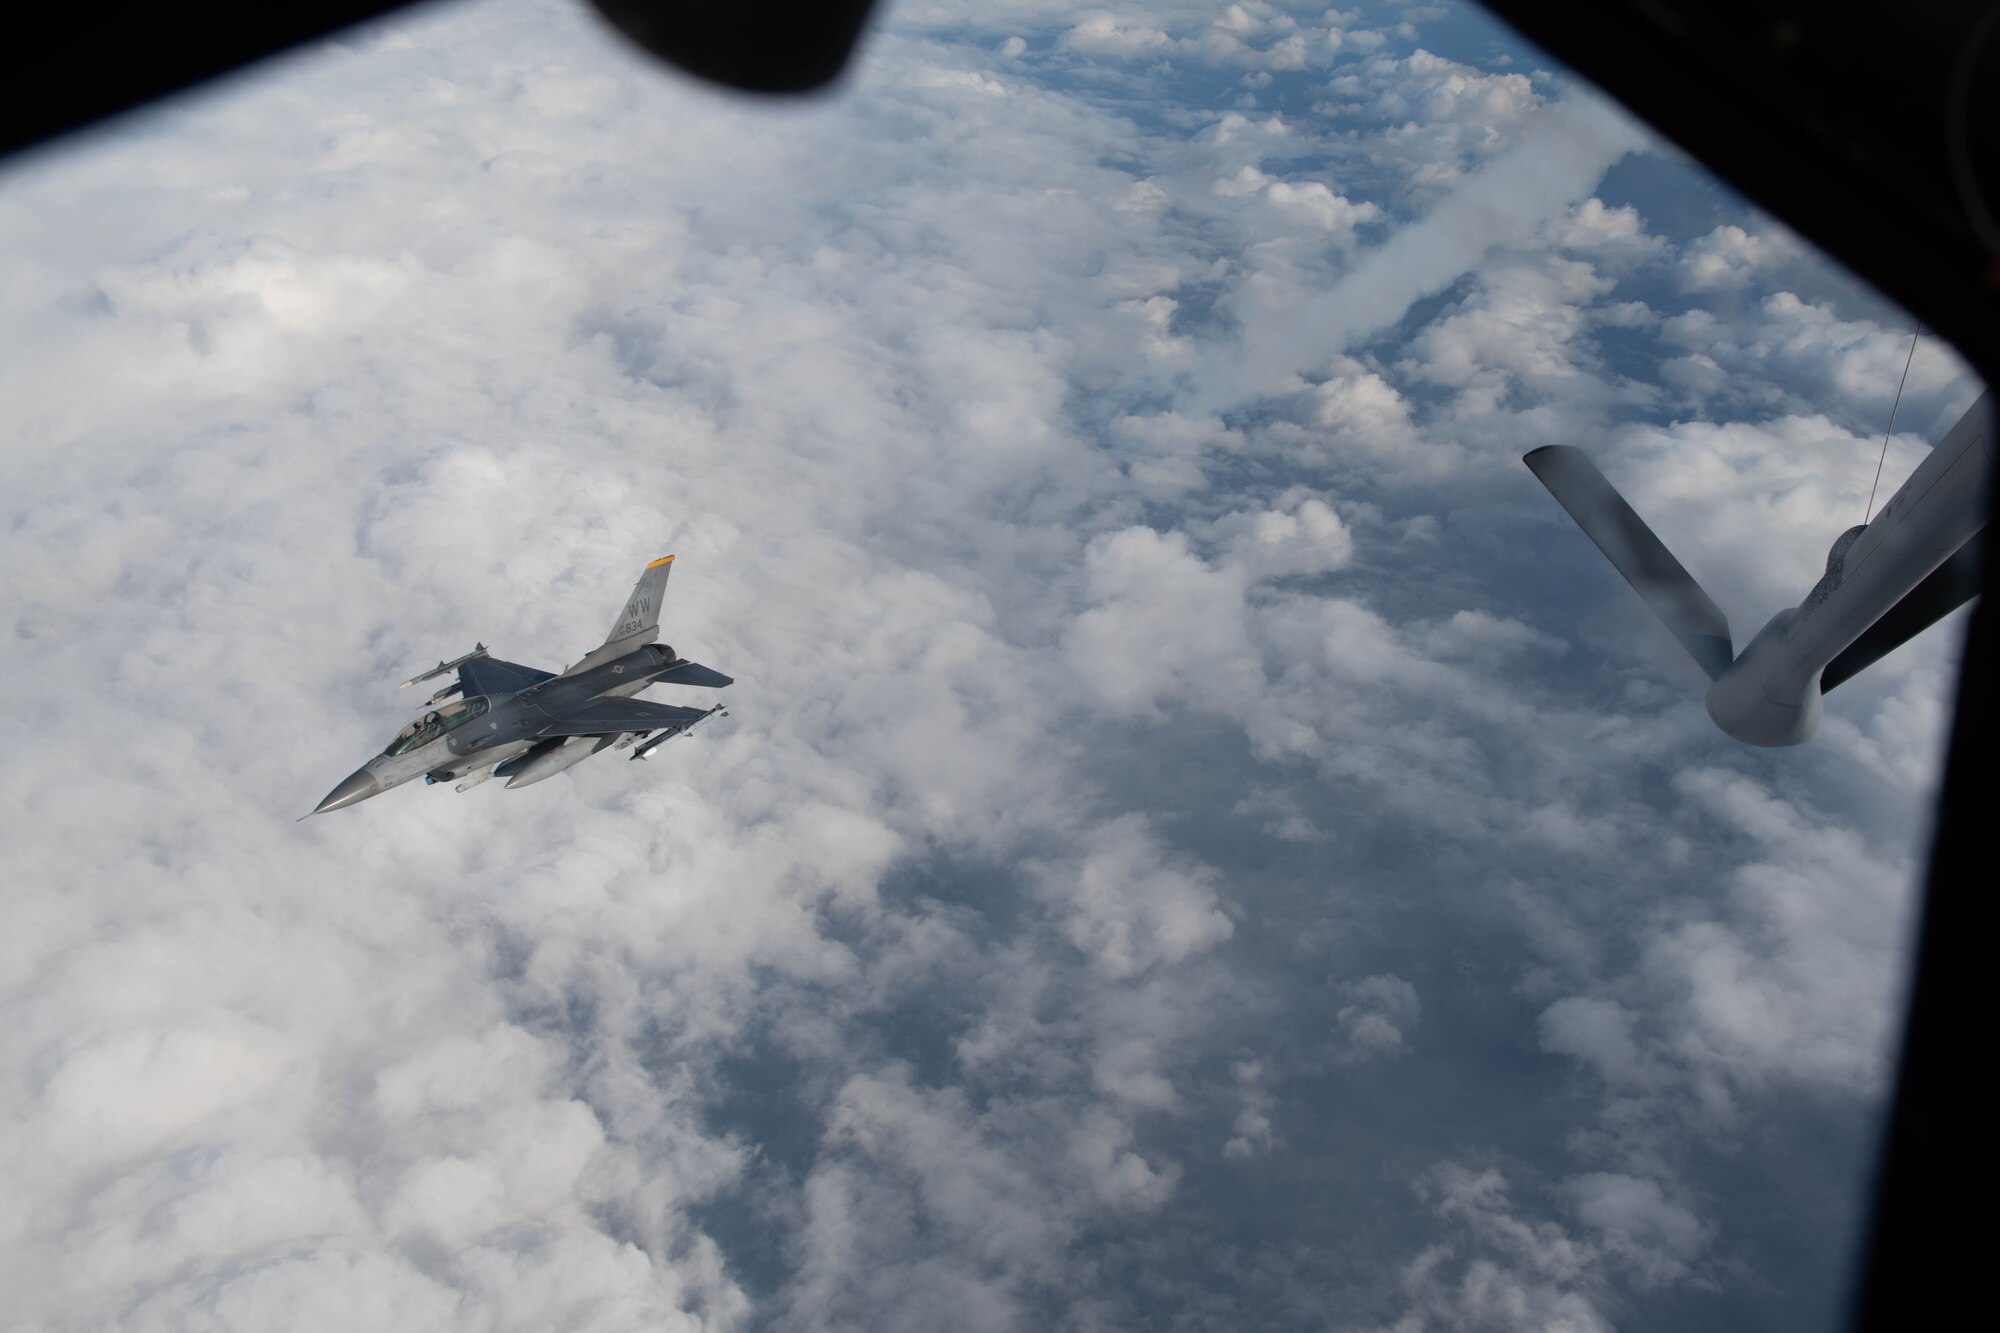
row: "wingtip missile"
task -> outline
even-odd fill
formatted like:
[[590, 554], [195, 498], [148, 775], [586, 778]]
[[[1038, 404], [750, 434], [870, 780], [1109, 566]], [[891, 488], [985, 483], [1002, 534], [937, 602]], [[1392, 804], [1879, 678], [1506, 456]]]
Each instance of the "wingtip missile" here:
[[474, 650], [449, 661], [440, 661], [436, 667], [421, 673], [401, 683], [399, 687], [405, 689], [422, 682], [445, 674], [456, 669], [466, 662], [488, 655], [488, 648], [482, 643], [477, 643]]
[[629, 760], [647, 760], [655, 750], [669, 742], [687, 736], [715, 716], [729, 716], [724, 705], [718, 704], [705, 713], [681, 726], [667, 729], [634, 749]]

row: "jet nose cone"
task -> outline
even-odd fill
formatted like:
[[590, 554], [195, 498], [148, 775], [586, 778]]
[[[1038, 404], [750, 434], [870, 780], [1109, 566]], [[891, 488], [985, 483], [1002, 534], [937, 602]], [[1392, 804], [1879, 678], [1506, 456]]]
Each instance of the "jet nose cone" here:
[[364, 768], [353, 773], [322, 800], [312, 813], [317, 814], [347, 807], [380, 793], [382, 788], [375, 775]]

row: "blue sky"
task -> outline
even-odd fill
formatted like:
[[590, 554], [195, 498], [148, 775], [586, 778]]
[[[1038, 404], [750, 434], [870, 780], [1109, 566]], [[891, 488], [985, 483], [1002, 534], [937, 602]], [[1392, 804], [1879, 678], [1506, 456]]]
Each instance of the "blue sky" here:
[[[1960, 629], [1945, 624], [1832, 695], [1823, 733], [1797, 752], [1746, 751], [1706, 721], [1699, 677], [1518, 463], [1541, 443], [1585, 445], [1747, 634], [1802, 593], [1863, 505], [1912, 326], [1476, 11], [1434, 6], [892, 6], [837, 96], [785, 106], [740, 103], [650, 65], [568, 4], [497, 2], [416, 11], [8, 167], [0, 182], [6, 671], [17, 693], [0, 768], [13, 886], [0, 960], [0, 1297], [26, 1328], [1667, 1328], [1824, 1326], [1841, 1302]], [[603, 760], [522, 792], [408, 789], [307, 824], [293, 819], [406, 720], [394, 682], [481, 639], [512, 660], [566, 662], [600, 638], [640, 566], [674, 551], [665, 639], [733, 676], [731, 718], [644, 767]], [[1884, 476], [1892, 487], [1978, 391], [1959, 361], [1920, 342]]]

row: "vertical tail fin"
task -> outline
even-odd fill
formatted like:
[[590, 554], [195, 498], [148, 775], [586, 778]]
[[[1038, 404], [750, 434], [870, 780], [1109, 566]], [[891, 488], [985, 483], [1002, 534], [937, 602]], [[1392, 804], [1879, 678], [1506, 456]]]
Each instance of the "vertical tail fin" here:
[[659, 614], [674, 556], [667, 555], [648, 564], [639, 578], [604, 643], [562, 673], [567, 676], [616, 659], [658, 638]]
[[606, 645], [629, 644], [626, 650], [657, 638], [659, 612], [674, 556], [668, 555], [647, 564], [606, 640]]
[[1571, 446], [1546, 446], [1527, 453], [1523, 461], [1710, 677], [1719, 678], [1735, 658], [1730, 630], [1720, 609], [1582, 451]]

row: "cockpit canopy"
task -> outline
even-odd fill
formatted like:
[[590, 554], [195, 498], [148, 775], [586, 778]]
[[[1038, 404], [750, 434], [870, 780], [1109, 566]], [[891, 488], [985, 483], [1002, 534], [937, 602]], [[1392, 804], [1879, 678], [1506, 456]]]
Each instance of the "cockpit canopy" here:
[[383, 752], [386, 757], [406, 754], [432, 742], [485, 713], [489, 705], [487, 699], [482, 696], [462, 700], [440, 709], [427, 712], [403, 728]]

